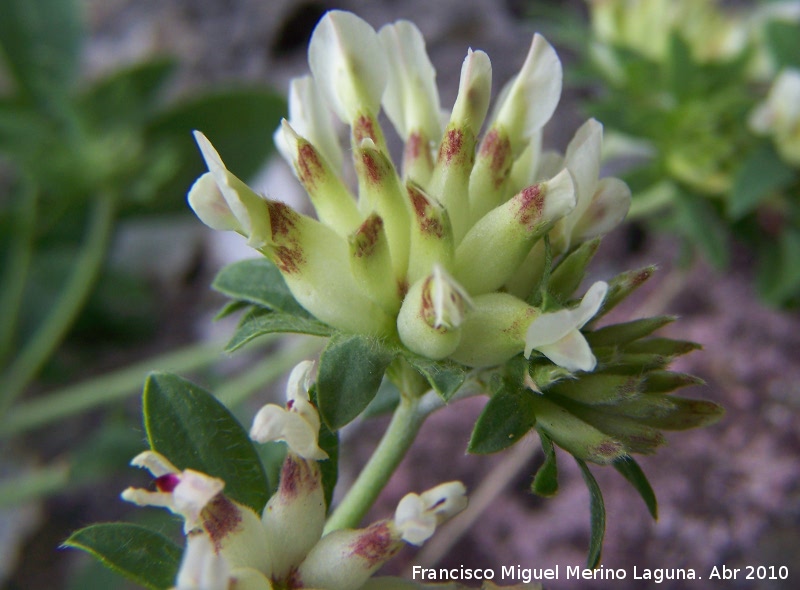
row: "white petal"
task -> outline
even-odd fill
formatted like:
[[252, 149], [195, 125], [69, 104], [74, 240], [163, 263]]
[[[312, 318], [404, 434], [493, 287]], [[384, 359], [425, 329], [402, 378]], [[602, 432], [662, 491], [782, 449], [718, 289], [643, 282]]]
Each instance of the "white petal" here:
[[564, 309], [554, 312], [545, 313], [537, 317], [529, 326], [526, 333], [524, 356], [529, 357], [533, 349], [540, 350], [544, 346], [555, 343], [566, 335], [575, 328], [571, 310]]
[[574, 176], [578, 201], [574, 215], [577, 219], [589, 205], [591, 198], [594, 193], [599, 174], [603, 131], [602, 125], [594, 119], [588, 119], [577, 131], [567, 147], [565, 159], [565, 165]]
[[179, 470], [164, 456], [154, 451], [149, 450], [141, 453], [132, 459], [130, 463], [132, 466], [147, 469], [155, 478], [170, 474], [178, 474]]
[[205, 135], [197, 130], [193, 134], [208, 168], [233, 215], [238, 221], [242, 229], [248, 238], [248, 244], [255, 248], [262, 247], [271, 240], [271, 229], [267, 204], [243, 182], [227, 170], [219, 154]]
[[557, 175], [545, 183], [545, 198], [543, 212], [543, 218], [551, 221], [559, 219], [571, 213], [576, 205], [576, 193], [573, 181], [569, 171], [565, 168]]
[[604, 235], [619, 225], [627, 215], [631, 201], [631, 191], [627, 184], [618, 178], [608, 177], [599, 181], [591, 202], [581, 219], [577, 222], [573, 230], [573, 242], [580, 243], [598, 236]]
[[433, 268], [429, 288], [434, 311], [434, 328], [444, 327], [448, 329], [456, 329], [463, 323], [466, 312], [472, 306], [472, 302], [466, 290], [452, 277], [448, 274], [440, 264], [435, 264]]
[[308, 392], [313, 383], [313, 374], [314, 362], [310, 360], [304, 360], [297, 364], [292, 370], [288, 379], [286, 391], [287, 401], [293, 402], [297, 400], [309, 400]]
[[172, 511], [183, 516], [185, 520], [185, 530], [191, 530], [200, 524], [200, 514], [207, 504], [217, 495], [222, 492], [225, 484], [222, 480], [196, 471], [187, 469], [182, 474], [179, 482], [172, 493], [174, 504]]
[[462, 65], [458, 94], [451, 115], [451, 121], [469, 128], [476, 136], [479, 132], [487, 113], [491, 95], [492, 68], [488, 55], [482, 51], [474, 51], [470, 49]]
[[383, 106], [387, 115], [403, 140], [407, 140], [409, 135], [413, 132], [421, 130], [430, 141], [438, 141], [443, 133], [439, 117], [440, 103], [435, 70], [427, 54], [424, 39], [417, 26], [407, 20], [401, 20], [380, 29], [378, 36], [385, 50], [389, 68], [388, 83], [383, 95]]
[[310, 68], [320, 93], [344, 123], [351, 123], [364, 111], [374, 116], [378, 113], [381, 99], [387, 80], [387, 66], [384, 51], [373, 28], [365, 21], [350, 12], [335, 10], [326, 13], [315, 28], [309, 44], [308, 55]]
[[318, 445], [318, 429], [314, 429], [312, 425], [299, 414], [279, 407], [272, 403], [263, 407], [256, 415], [250, 434], [251, 439], [263, 443], [273, 441], [285, 441], [291, 450], [301, 457], [311, 460], [323, 460], [329, 456]]
[[230, 579], [230, 568], [225, 558], [217, 554], [209, 537], [205, 534], [192, 534], [187, 537], [187, 541], [176, 581], [176, 590], [228, 590]]
[[411, 493], [403, 497], [399, 503], [394, 516], [395, 525], [401, 533], [403, 540], [414, 545], [420, 545], [432, 536], [437, 526], [463, 510], [467, 505], [466, 490], [462, 482], [454, 481], [439, 485], [419, 495]]
[[459, 481], [451, 481], [439, 485], [424, 492], [421, 497], [426, 506], [426, 510], [433, 512], [437, 517], [439, 524], [459, 513], [466, 508], [468, 501], [466, 495], [466, 489], [463, 483]]
[[289, 121], [298, 134], [306, 138], [325, 158], [334, 170], [340, 170], [343, 162], [343, 151], [333, 124], [331, 111], [325, 104], [312, 76], [303, 76], [292, 80], [290, 84], [289, 99]]
[[233, 214], [217, 185], [212, 173], [208, 172], [198, 178], [191, 187], [187, 197], [190, 206], [201, 221], [206, 225], [216, 230], [242, 230], [241, 225]]
[[541, 35], [536, 34], [524, 64], [508, 93], [497, 114], [497, 122], [503, 124], [510, 134], [513, 153], [519, 154], [538, 130], [550, 119], [559, 101], [562, 87], [562, 68], [561, 63], [554, 49]]
[[539, 347], [538, 350], [550, 359], [554, 363], [571, 371], [581, 370], [584, 371], [592, 371], [596, 365], [596, 360], [587, 341], [581, 333], [577, 330], [573, 330], [557, 342]]
[[581, 328], [592, 318], [597, 314], [605, 298], [608, 291], [608, 284], [603, 281], [597, 281], [588, 289], [577, 309], [572, 310], [576, 328]]
[[394, 519], [395, 525], [400, 532], [404, 541], [417, 546], [421, 545], [434, 534], [437, 524], [437, 517], [432, 513], [427, 511], [427, 505], [419, 495], [411, 493], [402, 498], [397, 507]]
[[121, 498], [126, 501], [144, 507], [146, 506], [172, 509], [174, 502], [171, 493], [163, 492], [153, 492], [139, 488], [128, 487], [121, 494]]

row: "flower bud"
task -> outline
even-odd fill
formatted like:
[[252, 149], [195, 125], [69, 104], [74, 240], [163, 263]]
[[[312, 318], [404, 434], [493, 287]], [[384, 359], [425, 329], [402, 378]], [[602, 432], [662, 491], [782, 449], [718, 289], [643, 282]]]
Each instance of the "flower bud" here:
[[395, 526], [400, 532], [403, 540], [413, 545], [420, 546], [432, 536], [439, 525], [448, 520], [465, 509], [467, 505], [466, 489], [462, 482], [452, 481], [437, 486], [419, 495], [412, 493], [408, 494], [401, 499], [396, 510], [394, 520]]
[[366, 21], [349, 12], [334, 10], [326, 13], [316, 26], [309, 43], [308, 58], [311, 71], [319, 90], [327, 103], [344, 123], [353, 124], [363, 114], [374, 115], [379, 111], [381, 98], [387, 83], [387, 61], [376, 32]]
[[406, 187], [411, 207], [411, 229], [408, 280], [411, 284], [430, 272], [436, 263], [446, 268], [452, 268], [454, 256], [454, 238], [447, 211], [437, 202], [426, 194], [419, 186], [409, 182]]
[[340, 329], [378, 336], [394, 333], [394, 320], [361, 292], [350, 271], [347, 241], [325, 225], [298, 213], [283, 203], [268, 201], [273, 245], [263, 251], [280, 269], [289, 288], [297, 301], [307, 310], [323, 322]]
[[523, 351], [527, 327], [539, 315], [540, 311], [508, 293], [488, 293], [474, 297], [473, 304], [462, 326], [460, 345], [449, 357], [457, 362], [473, 367], [485, 367], [503, 363]]
[[208, 139], [200, 131], [195, 131], [194, 136], [211, 175], [230, 212], [238, 224], [237, 228], [230, 216], [226, 213], [218, 195], [211, 189], [208, 179], [200, 178], [189, 191], [189, 202], [193, 209], [197, 206], [198, 217], [212, 228], [224, 227], [237, 230], [248, 238], [248, 244], [255, 248], [260, 248], [269, 243], [271, 234], [270, 219], [265, 200], [255, 193], [243, 182], [227, 170], [221, 158]]
[[446, 357], [457, 348], [461, 336], [460, 327], [471, 304], [471, 300], [464, 289], [437, 264], [432, 274], [417, 281], [410, 289], [403, 302], [397, 321], [398, 332], [403, 343], [412, 351], [432, 359], [441, 359]]
[[354, 198], [337, 174], [333, 172], [326, 161], [311, 143], [297, 134], [287, 121], [283, 120], [281, 128], [283, 140], [299, 179], [303, 184], [314, 206], [318, 219], [342, 235], [346, 235], [354, 230], [360, 224], [360, 215]]
[[399, 533], [390, 520], [381, 520], [364, 529], [342, 529], [334, 531], [323, 537], [313, 548], [297, 570], [296, 578], [303, 588], [323, 588], [327, 590], [350, 590], [361, 587], [377, 569], [399, 552], [404, 544]]
[[391, 255], [393, 269], [398, 280], [404, 279], [408, 268], [409, 244], [409, 214], [403, 187], [392, 163], [383, 152], [379, 150], [371, 140], [364, 140], [359, 147], [354, 150], [354, 160], [359, 183], [359, 194], [367, 211], [375, 210], [383, 220]]
[[350, 258], [350, 267], [354, 278], [367, 296], [389, 314], [395, 316], [401, 303], [405, 282], [399, 284], [393, 272], [389, 245], [382, 218], [373, 212], [349, 238]]
[[470, 216], [472, 220], [478, 220], [489, 211], [502, 203], [508, 177], [513, 161], [509, 133], [502, 124], [495, 123], [482, 140], [469, 182], [470, 208]]
[[476, 138], [487, 112], [491, 90], [491, 66], [488, 56], [483, 52], [470, 50], [462, 68], [458, 94], [449, 123], [441, 141], [437, 160], [428, 188], [429, 194], [434, 195], [447, 210], [451, 220], [456, 244], [468, 230], [470, 219], [468, 190], [470, 174], [475, 160]]
[[525, 189], [507, 202], [489, 212], [472, 227], [456, 250], [455, 275], [468, 292], [475, 295], [494, 291], [504, 284], [519, 267], [531, 249], [535, 241], [547, 232], [555, 221], [571, 211], [575, 204], [575, 198], [572, 179], [565, 169], [553, 179]]

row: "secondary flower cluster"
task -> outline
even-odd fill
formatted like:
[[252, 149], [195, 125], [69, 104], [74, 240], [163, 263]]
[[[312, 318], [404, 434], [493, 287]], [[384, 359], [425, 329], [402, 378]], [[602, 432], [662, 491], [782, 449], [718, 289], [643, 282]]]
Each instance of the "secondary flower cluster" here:
[[[492, 66], [485, 52], [470, 50], [463, 64], [457, 98], [444, 125], [435, 76], [421, 33], [411, 22], [399, 21], [376, 30], [352, 13], [333, 11], [324, 16], [313, 33], [309, 48], [310, 75], [291, 82], [289, 117], [276, 132], [275, 141], [304, 186], [316, 210], [317, 220], [301, 214], [281, 202], [258, 195], [231, 173], [204, 134], [195, 135], [209, 170], [194, 183], [188, 200], [201, 221], [215, 229], [239, 231], [251, 245], [277, 265], [296, 300], [316, 318], [339, 330], [399, 341], [409, 350], [434, 360], [449, 359], [479, 368], [503, 363], [519, 353], [537, 350], [567, 370], [593, 370], [596, 360], [579, 329], [598, 311], [607, 290], [604, 282], [593, 285], [578, 308], [545, 313], [530, 300], [545, 269], [544, 236], [549, 234], [553, 256], [613, 229], [625, 216], [631, 199], [627, 186], [615, 178], [598, 179], [602, 126], [592, 119], [579, 129], [564, 155], [541, 152], [541, 130], [559, 102], [562, 78], [561, 64], [552, 46], [536, 34], [521, 70], [506, 86], [489, 117]], [[350, 129], [350, 152], [358, 187], [357, 197], [344, 182], [344, 154], [329, 109]], [[381, 106], [404, 143], [402, 173], [392, 164], [378, 117]]]
[[326, 507], [319, 461], [328, 457], [318, 444], [320, 419], [308, 395], [312, 362], [306, 361], [296, 367], [289, 378], [286, 408], [267, 404], [256, 414], [250, 435], [256, 442], [285, 441], [290, 449], [283, 464], [279, 488], [259, 514], [223, 495], [223, 480], [190, 469], [180, 470], [155, 451], [146, 451], [135, 457], [131, 464], [148, 469], [155, 478], [155, 491], [132, 488], [123, 491], [122, 498], [141, 506], [164, 507], [183, 518], [187, 544], [176, 583], [176, 590], [257, 590], [305, 588], [324, 588], [328, 590], [355, 590], [361, 587], [379, 567], [398, 552], [404, 543], [420, 545], [430, 538], [439, 524], [464, 509], [467, 503], [464, 485], [457, 481], [442, 484], [421, 494], [408, 494], [399, 503], [393, 519], [385, 519], [358, 530], [342, 529], [323, 535]]

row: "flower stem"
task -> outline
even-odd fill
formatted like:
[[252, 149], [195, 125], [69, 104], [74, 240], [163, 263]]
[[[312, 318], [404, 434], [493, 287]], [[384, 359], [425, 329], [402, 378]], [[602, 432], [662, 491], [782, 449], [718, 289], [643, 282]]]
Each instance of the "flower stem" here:
[[344, 528], [356, 528], [374, 502], [405, 455], [415, 438], [428, 413], [419, 411], [420, 400], [417, 396], [413, 398], [403, 395], [399, 405], [395, 411], [389, 426], [372, 456], [344, 498], [329, 518], [325, 527], [325, 533]]
[[99, 195], [94, 201], [90, 216], [89, 227], [81, 251], [70, 276], [49, 314], [43, 321], [4, 375], [0, 384], [0, 416], [3, 416], [11, 405], [35, 377], [37, 373], [63, 340], [86, 301], [102, 268], [113, 227], [114, 213], [114, 201], [109, 195]]

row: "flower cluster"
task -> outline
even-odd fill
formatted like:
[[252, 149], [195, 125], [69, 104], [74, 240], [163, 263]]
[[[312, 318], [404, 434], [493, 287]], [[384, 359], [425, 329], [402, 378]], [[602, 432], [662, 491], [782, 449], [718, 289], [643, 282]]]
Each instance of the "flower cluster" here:
[[267, 404], [256, 414], [250, 434], [255, 442], [285, 441], [289, 449], [282, 468], [279, 488], [259, 515], [249, 508], [227, 497], [223, 492], [224, 481], [190, 469], [180, 470], [155, 451], [145, 451], [133, 459], [132, 465], [148, 469], [155, 478], [155, 491], [133, 488], [123, 491], [122, 498], [141, 506], [164, 507], [183, 518], [187, 544], [176, 582], [175, 590], [257, 590], [305, 588], [324, 588], [328, 590], [355, 590], [361, 587], [380, 566], [397, 553], [404, 544], [421, 545], [432, 536], [437, 526], [466, 507], [465, 487], [459, 482], [448, 482], [418, 495], [413, 493], [406, 495], [399, 503], [393, 518], [378, 521], [363, 529], [340, 529], [323, 535], [326, 507], [319, 461], [327, 458], [318, 441], [320, 419], [308, 395], [313, 363], [306, 361], [296, 367], [289, 378], [286, 408]]
[[[549, 234], [553, 255], [564, 254], [583, 242], [609, 231], [625, 217], [631, 196], [626, 184], [614, 178], [598, 179], [602, 126], [592, 119], [580, 128], [563, 156], [541, 151], [541, 130], [554, 111], [561, 93], [562, 69], [554, 49], [536, 34], [521, 70], [505, 87], [489, 116], [492, 68], [486, 53], [470, 50], [463, 64], [457, 98], [444, 125], [434, 72], [418, 28], [403, 20], [376, 30], [352, 13], [333, 11], [324, 16], [313, 33], [309, 48], [310, 75], [291, 82], [289, 117], [276, 132], [275, 141], [309, 195], [318, 219], [310, 218], [273, 199], [256, 194], [228, 170], [208, 139], [198, 131], [195, 136], [209, 170], [192, 187], [188, 200], [200, 219], [213, 228], [237, 231], [279, 268], [294, 298], [316, 318], [338, 330], [396, 341], [412, 352], [434, 360], [449, 359], [474, 368], [498, 365], [523, 352], [539, 351], [568, 370], [593, 370], [596, 360], [579, 330], [602, 305], [606, 285], [597, 283], [577, 309], [552, 310], [534, 306], [532, 297], [545, 271], [544, 237]], [[344, 154], [329, 108], [350, 130], [350, 151], [359, 191], [354, 196], [344, 179]], [[401, 172], [393, 164], [377, 117], [382, 107], [404, 144]]]

